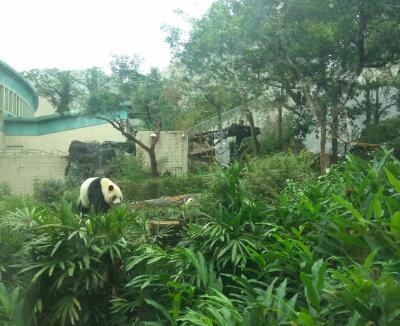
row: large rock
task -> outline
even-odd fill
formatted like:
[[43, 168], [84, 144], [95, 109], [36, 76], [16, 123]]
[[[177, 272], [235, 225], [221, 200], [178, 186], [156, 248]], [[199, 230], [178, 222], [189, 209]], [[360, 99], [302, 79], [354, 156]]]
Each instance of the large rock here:
[[122, 154], [135, 155], [136, 152], [134, 144], [126, 142], [120, 142], [106, 141], [102, 143], [92, 142], [87, 143], [76, 140], [73, 140], [70, 144], [68, 152], [69, 152], [68, 163], [65, 171], [65, 175], [71, 175], [80, 179], [82, 179], [104, 173], [109, 167], [111, 161], [120, 153]]

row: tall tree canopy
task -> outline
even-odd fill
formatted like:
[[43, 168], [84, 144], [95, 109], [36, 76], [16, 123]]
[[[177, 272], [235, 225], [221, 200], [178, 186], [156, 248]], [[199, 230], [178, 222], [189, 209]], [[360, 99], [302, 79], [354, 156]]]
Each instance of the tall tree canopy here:
[[[167, 90], [167, 80], [163, 78], [158, 70], [152, 69], [146, 74], [140, 71], [141, 59], [138, 57], [115, 56], [111, 64], [111, 69], [112, 73], [107, 83], [89, 94], [86, 113], [108, 121], [113, 127], [119, 131], [129, 140], [140, 146], [148, 153], [151, 165], [152, 176], [158, 176], [157, 163], [155, 152], [155, 147], [160, 137], [161, 128], [162, 124], [170, 125], [173, 118], [174, 105], [169, 96]], [[126, 112], [129, 118], [134, 118], [143, 120], [147, 128], [154, 131], [154, 136], [150, 145], [147, 145], [135, 138], [136, 134], [129, 131], [126, 125]]]
[[73, 76], [74, 72], [69, 70], [49, 69], [40, 70], [38, 69], [34, 69], [23, 74], [29, 79], [32, 80], [39, 95], [48, 100], [55, 108], [57, 112], [62, 114], [70, 111], [75, 108], [76, 101], [79, 96], [79, 89]]
[[399, 36], [400, 6], [397, 0], [328, 0], [220, 0], [215, 2], [206, 15], [194, 23], [189, 39], [175, 55], [175, 59], [186, 66], [193, 73], [204, 74], [224, 85], [229, 85], [240, 95], [243, 109], [251, 124], [251, 117], [246, 106], [249, 100], [262, 94], [272, 87], [277, 88], [278, 100], [285, 98], [290, 99], [286, 106], [301, 116], [307, 116], [302, 111], [306, 111], [315, 119], [320, 135], [321, 169], [327, 167], [326, 146], [328, 132], [331, 132], [333, 156], [337, 156], [337, 143], [340, 118], [349, 99], [353, 97], [358, 86], [357, 80], [366, 68], [381, 68], [398, 63], [400, 56]]

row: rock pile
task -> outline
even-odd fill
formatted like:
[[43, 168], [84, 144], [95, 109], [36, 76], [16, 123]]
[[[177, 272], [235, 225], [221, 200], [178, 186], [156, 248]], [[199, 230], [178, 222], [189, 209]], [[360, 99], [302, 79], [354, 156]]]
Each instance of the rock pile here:
[[115, 158], [118, 154], [135, 155], [136, 151], [135, 145], [129, 142], [120, 142], [106, 141], [102, 143], [92, 142], [82, 142], [74, 139], [70, 144], [68, 152], [69, 152], [68, 163], [64, 175], [77, 177], [83, 179], [89, 177], [98, 175], [100, 176], [107, 175], [107, 172], [110, 168], [110, 164], [113, 158]]

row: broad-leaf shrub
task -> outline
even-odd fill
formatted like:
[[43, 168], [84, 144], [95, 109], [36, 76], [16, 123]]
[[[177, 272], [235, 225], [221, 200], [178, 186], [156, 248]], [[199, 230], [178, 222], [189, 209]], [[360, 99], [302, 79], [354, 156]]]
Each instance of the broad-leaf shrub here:
[[[14, 275], [14, 279], [19, 283], [23, 280], [26, 294], [25, 301], [33, 304], [30, 314], [37, 324], [43, 325], [66, 324], [108, 325], [110, 300], [116, 293], [124, 276], [122, 270], [124, 258], [137, 241], [135, 234], [135, 223], [132, 216], [127, 211], [125, 206], [115, 210], [107, 216], [99, 216], [81, 217], [72, 212], [70, 203], [61, 203], [39, 211], [27, 208], [2, 215], [0, 222], [0, 231], [8, 231], [10, 236], [18, 237], [23, 235], [23, 242], [10, 248], [8, 252], [0, 253], [10, 257], [15, 257], [12, 264], [7, 264], [4, 274]], [[8, 239], [1, 235], [1, 242]]]
[[264, 246], [261, 240], [264, 233], [264, 228], [261, 224], [265, 221], [266, 213], [266, 208], [261, 201], [255, 201], [253, 196], [247, 190], [242, 177], [243, 169], [240, 164], [235, 163], [228, 169], [224, 170], [220, 170], [218, 177], [210, 192], [211, 197], [206, 197], [204, 201], [203, 214], [200, 223], [189, 224], [184, 243], [188, 246], [195, 248], [205, 254], [209, 262], [214, 264], [221, 273], [225, 270], [231, 271], [238, 269], [244, 269], [253, 255], [263, 250]]
[[[237, 164], [218, 172], [212, 185], [192, 214], [183, 210], [187, 219], [186, 228], [167, 235], [164, 229], [150, 232], [146, 222], [148, 218], [177, 218], [179, 210], [140, 213], [133, 213], [124, 207], [112, 211], [108, 214], [83, 218], [75, 214], [71, 203], [65, 198], [51, 205], [9, 198], [0, 205], [0, 260], [1, 281], [5, 286], [2, 292], [0, 315], [6, 323], [15, 318], [15, 311], [26, 317], [27, 325], [71, 324], [88, 325], [314, 325], [397, 325], [400, 317], [400, 164], [388, 151], [382, 150], [369, 162], [349, 156], [343, 164], [333, 167], [327, 175], [301, 182], [289, 181], [273, 204], [254, 194], [247, 179], [253, 170]], [[173, 243], [164, 241], [171, 236], [176, 237]]]
[[394, 303], [393, 299], [395, 295], [400, 295], [399, 286], [399, 234], [398, 230], [400, 209], [400, 194], [399, 190], [400, 164], [388, 151], [378, 151], [373, 161], [368, 162], [352, 156], [347, 157], [344, 164], [335, 168], [326, 176], [302, 188], [292, 183], [281, 196], [281, 204], [277, 211], [280, 220], [297, 238], [301, 234], [302, 242], [306, 241], [312, 255], [312, 261], [321, 258], [325, 259], [324, 268], [325, 279], [317, 282], [318, 276], [315, 272], [316, 265], [307, 267], [307, 258], [302, 262], [301, 282], [303, 283], [308, 309], [301, 312], [301, 319], [315, 321], [333, 320], [336, 324], [367, 324], [372, 321], [378, 325], [389, 325], [400, 317], [399, 303]]
[[[375, 124], [372, 124], [361, 131], [359, 142], [378, 144], [385, 144], [388, 148], [392, 148], [394, 156], [400, 159], [400, 117], [393, 117], [381, 121]], [[353, 151], [362, 157], [367, 157], [369, 152], [364, 149], [357, 149]]]

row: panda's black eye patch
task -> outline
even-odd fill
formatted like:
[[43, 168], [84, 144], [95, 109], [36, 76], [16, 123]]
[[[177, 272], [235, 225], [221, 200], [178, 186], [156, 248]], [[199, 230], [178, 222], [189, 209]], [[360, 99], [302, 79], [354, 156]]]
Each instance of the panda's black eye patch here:
[[118, 197], [114, 195], [112, 198], [112, 200], [114, 200]]

